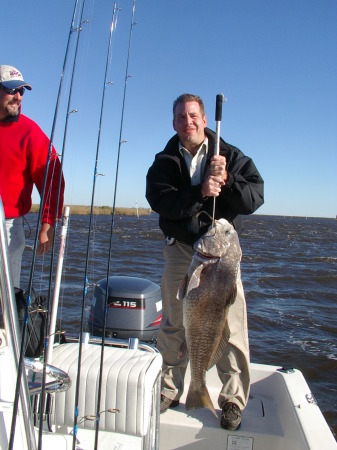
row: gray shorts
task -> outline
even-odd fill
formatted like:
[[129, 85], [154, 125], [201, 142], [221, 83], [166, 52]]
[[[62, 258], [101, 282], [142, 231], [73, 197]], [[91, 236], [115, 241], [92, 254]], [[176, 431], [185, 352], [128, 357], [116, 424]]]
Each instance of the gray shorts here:
[[20, 283], [21, 267], [22, 257], [25, 246], [25, 242], [24, 223], [23, 217], [12, 219], [6, 219], [6, 229], [8, 245], [9, 255], [9, 259], [11, 270], [12, 280], [14, 287], [20, 287]]

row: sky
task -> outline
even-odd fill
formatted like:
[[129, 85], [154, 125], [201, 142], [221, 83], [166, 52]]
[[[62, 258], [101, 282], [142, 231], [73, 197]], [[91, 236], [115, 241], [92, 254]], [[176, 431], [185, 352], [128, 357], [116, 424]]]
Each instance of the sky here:
[[[265, 182], [265, 203], [256, 213], [291, 216], [337, 217], [337, 1], [330, 0], [136, 0], [130, 48], [128, 53], [134, 0], [118, 0], [114, 23], [109, 58], [108, 49], [114, 4], [113, 0], [86, 0], [83, 11], [81, 32], [70, 32], [75, 0], [15, 0], [2, 2], [0, 20], [3, 39], [0, 63], [16, 66], [34, 89], [23, 97], [22, 113], [36, 121], [47, 135], [51, 135], [68, 38], [71, 42], [65, 68], [53, 142], [61, 156], [66, 183], [65, 204], [90, 205], [94, 194], [94, 205], [112, 206], [116, 197], [116, 207], [149, 207], [145, 197], [145, 176], [156, 154], [161, 151], [174, 133], [172, 126], [172, 102], [183, 92], [195, 93], [203, 98], [209, 127], [215, 129], [215, 97], [221, 92], [228, 99], [223, 105], [221, 136], [253, 159]], [[79, 1], [74, 22], [78, 28], [83, 3]], [[76, 47], [78, 48], [71, 92], [72, 70]], [[40, 196], [34, 191], [33, 201], [38, 204]], [[108, 84], [104, 87], [106, 66]], [[94, 177], [96, 163], [98, 176]], [[116, 177], [118, 153], [119, 165]]]

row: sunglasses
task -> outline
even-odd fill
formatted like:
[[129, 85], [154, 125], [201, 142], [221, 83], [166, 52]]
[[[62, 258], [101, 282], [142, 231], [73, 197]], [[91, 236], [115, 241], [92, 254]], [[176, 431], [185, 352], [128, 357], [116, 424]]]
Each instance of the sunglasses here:
[[7, 94], [12, 95], [16, 95], [14, 94], [19, 93], [21, 97], [22, 96], [24, 95], [25, 89], [24, 87], [16, 88], [7, 88], [4, 86], [0, 84], [0, 89], [5, 91]]

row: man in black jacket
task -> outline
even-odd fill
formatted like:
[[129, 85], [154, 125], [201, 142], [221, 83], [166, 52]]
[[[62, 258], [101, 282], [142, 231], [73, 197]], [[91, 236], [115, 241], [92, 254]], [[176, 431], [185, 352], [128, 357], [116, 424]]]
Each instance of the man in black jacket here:
[[[146, 197], [152, 209], [159, 214], [159, 224], [165, 236], [164, 257], [166, 263], [162, 280], [162, 292], [163, 310], [162, 327], [158, 334], [158, 348], [163, 357], [163, 371], [161, 405], [161, 412], [178, 405], [184, 389], [184, 378], [189, 357], [182, 357], [180, 352], [181, 346], [185, 339], [183, 320], [182, 302], [176, 298], [180, 283], [188, 269], [194, 253], [192, 245], [209, 226], [209, 217], [212, 217], [215, 197], [215, 219], [224, 218], [233, 224], [237, 231], [241, 230], [240, 214], [250, 214], [263, 204], [263, 181], [252, 160], [236, 148], [220, 140], [220, 155], [214, 154], [216, 136], [208, 127], [202, 98], [191, 94], [183, 94], [176, 99], [173, 106], [173, 127], [177, 134], [171, 138], [162, 152], [158, 153], [147, 175]], [[249, 348], [245, 298], [240, 275], [237, 284], [237, 295], [234, 303], [229, 310], [228, 320], [230, 331], [230, 339], [223, 355], [217, 364], [218, 373], [223, 385], [218, 401], [219, 406], [222, 410], [221, 424], [225, 429], [236, 430], [241, 424], [241, 412], [248, 400], [250, 384], [249, 367]]]

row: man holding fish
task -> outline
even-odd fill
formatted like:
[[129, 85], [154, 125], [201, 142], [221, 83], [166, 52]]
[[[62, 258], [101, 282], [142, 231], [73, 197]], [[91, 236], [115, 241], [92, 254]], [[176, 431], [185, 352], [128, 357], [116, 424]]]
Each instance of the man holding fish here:
[[179, 399], [183, 393], [185, 372], [189, 361], [191, 369], [191, 382], [186, 401], [186, 409], [208, 407], [216, 414], [205, 384], [205, 373], [215, 363], [222, 386], [218, 399], [221, 411], [221, 426], [232, 431], [241, 425], [241, 413], [247, 404], [250, 386], [249, 365], [249, 350], [246, 305], [240, 274], [241, 251], [236, 232], [241, 230], [240, 215], [254, 213], [263, 203], [263, 181], [252, 160], [235, 147], [220, 139], [219, 152], [215, 152], [216, 134], [207, 127], [207, 120], [202, 99], [194, 94], [182, 94], [173, 103], [173, 127], [176, 133], [169, 141], [163, 151], [157, 154], [147, 174], [146, 197], [152, 209], [159, 214], [159, 224], [165, 236], [164, 257], [166, 263], [162, 279], [163, 316], [161, 329], [158, 334], [157, 346], [163, 357], [161, 412], [179, 405]]

